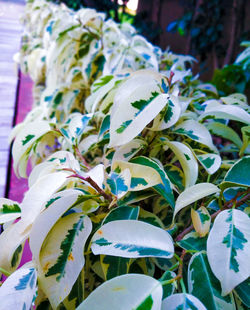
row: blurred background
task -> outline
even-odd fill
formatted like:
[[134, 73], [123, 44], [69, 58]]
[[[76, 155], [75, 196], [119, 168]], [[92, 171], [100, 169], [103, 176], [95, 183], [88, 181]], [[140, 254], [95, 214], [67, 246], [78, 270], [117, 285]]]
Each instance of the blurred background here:
[[[222, 68], [226, 65], [233, 64], [237, 56], [243, 49], [240, 45], [241, 42], [250, 40], [250, 0], [60, 0], [55, 0], [54, 2], [63, 2], [72, 8], [76, 10], [82, 7], [91, 7], [106, 13], [108, 17], [112, 17], [118, 22], [128, 22], [132, 24], [137, 28], [138, 32], [144, 36], [152, 43], [159, 46], [163, 49], [170, 48], [174, 53], [185, 54], [189, 54], [195, 57], [199, 63], [195, 66], [194, 71], [199, 72], [202, 80], [211, 80], [216, 72], [215, 70]], [[227, 68], [227, 74], [235, 75], [235, 69], [239, 76], [239, 83], [243, 83], [244, 75], [236, 65], [232, 68]]]

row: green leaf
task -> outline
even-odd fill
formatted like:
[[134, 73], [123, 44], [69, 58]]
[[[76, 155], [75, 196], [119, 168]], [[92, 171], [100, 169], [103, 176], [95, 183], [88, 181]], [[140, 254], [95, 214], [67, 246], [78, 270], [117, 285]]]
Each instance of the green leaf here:
[[126, 310], [130, 309], [141, 310], [153, 310], [160, 309], [161, 303], [162, 293], [162, 289], [160, 282], [148, 276], [139, 274], [129, 274], [125, 275], [122, 275], [105, 282], [92, 292], [82, 303], [76, 310], [96, 310], [113, 309]]
[[107, 180], [107, 184], [109, 185], [111, 193], [115, 195], [119, 199], [123, 196], [128, 192], [130, 186], [131, 180], [130, 170], [129, 169], [125, 169], [120, 173], [112, 172]]
[[103, 225], [109, 222], [117, 220], [129, 220], [127, 219], [137, 220], [138, 218], [140, 208], [137, 206], [138, 207], [126, 206], [120, 206], [122, 207], [118, 207], [110, 211], [104, 219], [102, 223], [102, 225]]
[[208, 237], [200, 237], [197, 232], [193, 231], [183, 236], [185, 237], [176, 243], [181, 247], [186, 250], [197, 251], [201, 251], [206, 250], [207, 238]]
[[250, 185], [249, 170], [250, 172], [250, 156], [246, 156], [238, 160], [231, 168], [227, 173], [221, 185], [221, 187], [223, 190], [228, 187], [240, 186], [244, 186], [249, 187]]
[[36, 295], [37, 275], [36, 269], [32, 268], [22, 267], [10, 275], [0, 288], [0, 292], [1, 308], [4, 309], [30, 309], [33, 301]]
[[[249, 149], [250, 141], [250, 126], [244, 126], [246, 127], [242, 127], [241, 129], [243, 140], [243, 144], [240, 150], [240, 151], [239, 155], [242, 156], [246, 151], [248, 147]], [[248, 152], [249, 154], [249, 151]]]
[[179, 294], [174, 294], [170, 296], [163, 300], [162, 305], [162, 310], [207, 310], [203, 304], [202, 305], [201, 301], [192, 295], [184, 293], [177, 293]]
[[234, 291], [243, 303], [249, 308], [250, 308], [250, 278], [247, 279], [236, 287], [234, 290]]
[[106, 115], [103, 120], [99, 131], [99, 137], [103, 135], [108, 129], [109, 131], [110, 123], [110, 115]]
[[222, 294], [223, 296], [231, 292], [233, 288], [245, 280], [250, 274], [250, 267], [249, 263], [250, 257], [250, 219], [244, 212], [234, 209], [230, 209], [221, 212], [216, 218], [213, 226], [208, 237], [207, 248], [208, 259], [213, 272], [218, 279], [220, 280], [222, 288]]
[[215, 277], [211, 269], [205, 252], [200, 252], [193, 255], [189, 263], [188, 270], [188, 285], [189, 293], [196, 297], [206, 306], [207, 310], [219, 310], [223, 309], [228, 310], [235, 310], [234, 300], [232, 294], [224, 297], [221, 294], [221, 288], [219, 280]]
[[95, 255], [102, 254], [129, 258], [146, 257], [162, 257], [169, 258], [173, 256], [173, 242], [171, 236], [165, 231], [152, 225], [142, 222], [134, 220], [119, 220], [107, 223], [97, 230], [92, 239], [92, 243], [91, 247], [92, 251]]
[[129, 270], [130, 263], [130, 259], [128, 258], [118, 257], [105, 255], [101, 255], [100, 258], [100, 260], [104, 275], [106, 281], [123, 274], [127, 274]]
[[173, 280], [176, 276], [176, 274], [174, 272], [170, 271], [166, 271], [163, 275], [159, 280], [161, 282], [162, 284], [163, 290], [163, 299], [164, 299], [173, 294], [175, 289], [175, 285], [174, 281], [171, 283], [165, 283], [167, 284], [162, 283], [169, 280]]
[[141, 221], [148, 223], [157, 227], [162, 228], [164, 229], [165, 227], [164, 225], [158, 216], [151, 212], [145, 210], [141, 208], [140, 210], [139, 219]]
[[229, 127], [224, 124], [217, 122], [211, 122], [206, 124], [207, 129], [213, 134], [224, 138], [228, 140], [233, 142], [239, 149], [242, 147], [242, 142], [239, 136], [233, 129]]

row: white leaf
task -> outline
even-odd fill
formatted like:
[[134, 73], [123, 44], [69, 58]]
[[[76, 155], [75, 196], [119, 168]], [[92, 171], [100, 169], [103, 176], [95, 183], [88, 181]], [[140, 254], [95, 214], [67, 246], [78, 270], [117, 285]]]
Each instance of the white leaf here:
[[199, 183], [188, 188], [178, 196], [175, 207], [174, 216], [182, 209], [187, 206], [200, 199], [209, 195], [214, 194], [220, 191], [218, 187], [211, 183]]
[[227, 105], [221, 104], [216, 101], [212, 100], [213, 101], [208, 101], [204, 104], [207, 104], [204, 113], [200, 116], [200, 120], [208, 116], [214, 116], [217, 118], [228, 119], [242, 122], [248, 124], [250, 124], [250, 115], [244, 110], [240, 107], [239, 106]]
[[1, 302], [0, 307], [2, 309], [10, 309], [8, 310], [14, 309], [16, 310], [31, 309], [31, 306], [36, 293], [36, 289], [37, 273], [34, 268], [26, 268], [24, 267], [19, 269], [9, 276], [0, 288], [0, 298]]
[[25, 163], [25, 156], [35, 141], [51, 130], [48, 122], [44, 121], [36, 121], [26, 124], [25, 126], [18, 134], [14, 142], [12, 151], [14, 163], [14, 169], [17, 176], [26, 177], [26, 163], [23, 168], [24, 169], [20, 169], [20, 162], [22, 159]]
[[104, 310], [111, 309], [128, 310], [132, 309], [137, 310], [141, 309], [141, 305], [146, 302], [151, 306], [150, 310], [160, 310], [162, 294], [162, 287], [160, 282], [151, 277], [145, 275], [139, 274], [127, 274], [125, 275], [119, 276], [105, 282], [92, 292], [77, 308], [77, 310]]
[[175, 310], [179, 309], [184, 310], [191, 310], [189, 309], [196, 310], [207, 310], [204, 305], [203, 305], [199, 299], [190, 294], [182, 293], [177, 293], [179, 294], [174, 294], [170, 296], [163, 300], [161, 310]]
[[174, 131], [181, 134], [185, 135], [194, 140], [209, 147], [209, 148], [215, 152], [218, 152], [217, 148], [213, 145], [212, 137], [206, 127], [200, 123], [194, 120], [191, 119], [189, 120], [184, 121], [175, 127]]
[[53, 308], [56, 309], [60, 302], [62, 302], [70, 292], [83, 267], [85, 262], [84, 253], [84, 247], [87, 239], [92, 229], [92, 225], [91, 221], [87, 216], [80, 213], [73, 213], [63, 217], [55, 224], [46, 237], [46, 240], [43, 245], [40, 252], [40, 262], [38, 266], [39, 284], [42, 289], [48, 297]]
[[237, 209], [223, 210], [216, 218], [207, 240], [207, 252], [209, 263], [216, 277], [220, 280], [222, 289], [222, 296], [226, 295], [232, 291], [235, 287], [249, 277], [250, 273], [250, 263], [249, 265], [250, 257], [250, 218], [243, 212]]
[[170, 95], [161, 93], [160, 86], [158, 81], [160, 74], [158, 76], [156, 72], [146, 71], [139, 72], [131, 77], [119, 87], [115, 96], [111, 112], [110, 127], [110, 142], [109, 146], [117, 146], [125, 144], [129, 142], [141, 132], [146, 126], [163, 108], [167, 103]]
[[141, 257], [157, 257], [172, 258], [174, 251], [172, 237], [164, 230], [147, 223], [135, 220], [118, 220], [104, 224], [101, 228], [97, 230], [92, 239], [92, 244], [91, 248], [94, 254], [104, 254], [114, 256], [134, 258]]

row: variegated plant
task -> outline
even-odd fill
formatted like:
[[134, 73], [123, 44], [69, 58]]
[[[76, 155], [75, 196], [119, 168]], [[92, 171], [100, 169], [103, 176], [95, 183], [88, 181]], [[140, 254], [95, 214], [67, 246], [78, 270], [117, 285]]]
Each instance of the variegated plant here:
[[[20, 56], [21, 68], [33, 77], [36, 105], [23, 122], [12, 131], [14, 170], [19, 177], [27, 177], [27, 162], [31, 161], [33, 168], [28, 178], [29, 188], [21, 204], [2, 197], [0, 201], [0, 223], [5, 227], [0, 237], [0, 271], [8, 277], [0, 289], [0, 309], [29, 309], [34, 302], [36, 309], [82, 309], [86, 310], [133, 309], [206, 309], [210, 310], [246, 309], [250, 306], [249, 293], [250, 258], [249, 181], [250, 162], [249, 149], [250, 116], [246, 97], [240, 93], [220, 98], [212, 84], [202, 84], [184, 64], [193, 61], [192, 57], [176, 55], [153, 46], [142, 37], [137, 35], [133, 26], [125, 24], [119, 25], [93, 10], [83, 9], [75, 13], [64, 6], [57, 6], [43, 0], [28, 1], [24, 19], [26, 31]], [[24, 245], [28, 241], [32, 254], [32, 260], [18, 270]]]

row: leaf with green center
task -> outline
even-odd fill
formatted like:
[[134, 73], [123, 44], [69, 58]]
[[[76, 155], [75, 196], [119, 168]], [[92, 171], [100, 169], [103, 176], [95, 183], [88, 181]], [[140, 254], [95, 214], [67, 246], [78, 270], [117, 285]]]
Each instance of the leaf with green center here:
[[182, 167], [184, 173], [185, 179], [185, 187], [187, 187], [191, 186], [195, 184], [198, 176], [198, 165], [196, 160], [190, 148], [186, 145], [182, 143], [169, 141], [168, 139], [161, 137], [160, 140], [165, 144], [164, 148], [166, 149], [170, 148], [176, 156], [180, 163]]
[[[16, 250], [28, 237], [33, 223], [44, 207], [49, 198], [65, 184], [70, 173], [65, 171], [59, 171], [61, 172], [50, 173], [46, 175], [40, 177], [34, 185], [26, 192], [23, 200], [21, 206], [22, 211], [21, 214], [21, 220], [9, 226], [1, 233], [0, 238], [0, 248], [2, 248], [0, 255], [1, 267], [7, 270], [12, 272], [17, 266], [13, 267], [11, 264], [12, 258]], [[32, 208], [30, 208], [30, 201], [32, 201]], [[41, 192], [41, 188], [43, 189]]]
[[199, 209], [195, 210], [192, 207], [191, 212], [191, 214], [192, 222], [196, 232], [198, 233], [200, 237], [204, 237], [209, 232], [211, 220], [211, 217], [207, 209], [203, 206], [202, 205]]
[[211, 269], [205, 252], [199, 252], [194, 255], [191, 259], [189, 263], [188, 270], [188, 292], [196, 297], [205, 305], [208, 310], [219, 310], [223, 309], [228, 310], [236, 310], [235, 306], [234, 301], [232, 294], [228, 295], [224, 297], [221, 294], [221, 288], [219, 280], [215, 277]]
[[7, 279], [2, 285], [0, 289], [0, 293], [1, 307], [3, 309], [31, 309], [33, 300], [36, 296], [37, 284], [37, 273], [35, 268], [22, 267], [10, 275]]
[[250, 185], [249, 170], [250, 172], [250, 156], [245, 156], [237, 161], [231, 168], [227, 173], [222, 183], [221, 182], [221, 187], [223, 190], [228, 187], [243, 186], [249, 187]]
[[131, 162], [121, 161], [122, 160], [118, 160], [112, 163], [112, 170], [114, 171], [119, 167], [121, 175], [126, 169], [130, 171], [131, 178], [129, 186], [129, 190], [132, 191], [137, 191], [146, 189], [162, 183], [162, 179], [161, 176], [157, 170], [148, 165], [144, 165], [140, 163], [134, 162], [134, 160], [131, 160]]
[[181, 114], [181, 107], [179, 102], [178, 97], [175, 96], [171, 94], [169, 94], [169, 98], [167, 102], [167, 106], [156, 116], [150, 129], [154, 131], [158, 131], [163, 130], [169, 128], [175, 124], [179, 119]]
[[131, 180], [130, 170], [129, 169], [125, 169], [120, 173], [112, 172], [107, 180], [107, 184], [109, 185], [111, 193], [115, 195], [119, 199], [125, 195], [129, 189], [130, 184]]
[[[48, 297], [53, 308], [57, 307], [71, 291], [72, 287], [76, 280], [84, 265], [85, 260], [83, 255], [85, 243], [91, 231], [92, 227], [91, 220], [85, 215], [78, 213], [72, 213], [58, 220], [46, 237], [46, 239], [41, 249], [39, 259], [40, 262], [38, 268], [40, 286]], [[54, 253], [52, 257], [50, 253]]]
[[129, 274], [125, 275], [119, 276], [105, 282], [92, 292], [82, 303], [76, 310], [96, 310], [113, 309], [126, 310], [130, 309], [141, 310], [156, 310], [160, 309], [162, 296], [162, 289], [160, 282], [148, 276], [139, 274]]
[[201, 164], [206, 170], [209, 174], [213, 174], [220, 168], [221, 164], [222, 161], [220, 156], [216, 154], [204, 154], [200, 155], [196, 155], [197, 158]]
[[223, 296], [231, 292], [233, 288], [245, 280], [250, 274], [250, 267], [249, 263], [250, 257], [250, 219], [244, 212], [234, 209], [222, 211], [216, 218], [213, 227], [210, 232], [207, 243], [207, 249], [208, 259], [213, 272], [218, 279], [220, 280], [222, 288], [222, 294]]
[[131, 163], [135, 163], [144, 166], [150, 167], [154, 169], [154, 170], [158, 172], [161, 178], [161, 183], [156, 185], [153, 187], [159, 194], [163, 196], [173, 209], [175, 204], [173, 193], [172, 190], [172, 185], [166, 173], [162, 167], [155, 161], [146, 157], [142, 156], [141, 156], [130, 160]]
[[188, 188], [178, 196], [175, 207], [174, 216], [182, 209], [187, 206], [199, 200], [200, 199], [205, 197], [219, 192], [220, 191], [218, 187], [211, 183], [199, 183]]
[[179, 134], [184, 135], [195, 141], [207, 146], [214, 152], [218, 152], [218, 151], [214, 145], [212, 139], [212, 137], [206, 127], [200, 123], [194, 120], [186, 120], [176, 126], [174, 132]]
[[139, 220], [150, 224], [160, 228], [166, 229], [164, 225], [158, 216], [151, 212], [147, 211], [143, 209], [140, 209]]
[[138, 138], [134, 139], [130, 142], [120, 147], [115, 151], [112, 161], [114, 162], [117, 160], [129, 161], [133, 156], [143, 148], [145, 147], [146, 143], [141, 139]]
[[61, 131], [64, 136], [69, 143], [74, 145], [78, 145], [82, 135], [84, 132], [93, 114], [89, 114], [83, 115], [80, 113], [71, 113], [70, 117], [68, 119], [61, 129]]
[[179, 294], [174, 294], [170, 296], [163, 300], [161, 309], [164, 310], [207, 310], [205, 306], [201, 303], [201, 301], [194, 296], [190, 294], [182, 293], [177, 293]]
[[173, 256], [173, 242], [171, 236], [165, 231], [152, 225], [142, 222], [134, 220], [116, 220], [103, 225], [93, 236], [91, 248], [95, 255], [100, 254], [131, 258], [144, 257], [162, 257], [169, 258]]
[[118, 146], [128, 143], [140, 133], [157, 115], [165, 106], [168, 102], [169, 96], [168, 94], [162, 94], [157, 79], [161, 76], [156, 73], [144, 71], [145, 72], [137, 72], [118, 87], [116, 94], [114, 98], [114, 103], [111, 110], [110, 129], [110, 142], [109, 147]]
[[35, 135], [27, 135], [23, 141], [22, 139], [22, 145], [24, 145], [29, 142], [29, 141], [35, 137]]
[[21, 216], [21, 210], [18, 203], [9, 199], [5, 198], [0, 198], [0, 222], [1, 224], [9, 222], [14, 220]]
[[16, 175], [22, 177], [26, 177], [26, 167], [29, 153], [30, 153], [32, 145], [39, 139], [46, 134], [51, 130], [49, 123], [46, 121], [34, 121], [36, 122], [31, 122], [25, 125], [17, 135], [13, 145], [13, 149], [12, 151], [14, 163], [14, 168]]

